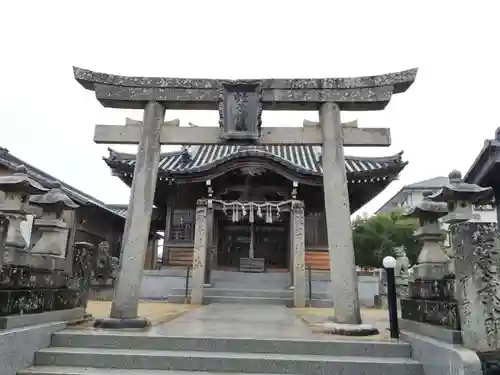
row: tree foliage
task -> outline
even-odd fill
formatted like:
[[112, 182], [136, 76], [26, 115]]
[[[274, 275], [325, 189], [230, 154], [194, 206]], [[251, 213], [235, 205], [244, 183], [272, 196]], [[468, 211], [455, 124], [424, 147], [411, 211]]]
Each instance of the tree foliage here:
[[415, 264], [416, 260], [421, 249], [421, 242], [414, 238], [413, 233], [418, 227], [417, 219], [403, 217], [403, 211], [394, 211], [390, 213], [382, 213], [369, 217], [357, 217], [353, 223], [353, 240], [357, 265], [367, 267], [381, 267], [382, 259], [387, 255], [395, 256], [394, 251], [394, 247], [403, 246], [406, 248], [406, 252], [411, 264]]

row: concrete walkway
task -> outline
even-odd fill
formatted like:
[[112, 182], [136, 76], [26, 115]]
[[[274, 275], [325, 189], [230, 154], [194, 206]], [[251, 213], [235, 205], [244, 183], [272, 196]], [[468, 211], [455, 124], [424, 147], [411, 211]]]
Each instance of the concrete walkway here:
[[293, 310], [283, 306], [231, 304], [210, 304], [191, 311], [172, 321], [152, 328], [157, 335], [169, 336], [202, 337], [243, 338], [306, 339], [315, 336], [307, 325], [298, 318]]

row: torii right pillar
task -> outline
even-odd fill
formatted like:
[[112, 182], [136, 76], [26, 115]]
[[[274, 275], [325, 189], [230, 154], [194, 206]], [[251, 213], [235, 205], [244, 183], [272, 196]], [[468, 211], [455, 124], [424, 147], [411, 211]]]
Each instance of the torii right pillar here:
[[344, 159], [343, 138], [340, 109], [336, 103], [328, 102], [321, 104], [319, 111], [320, 125], [323, 133], [322, 156], [323, 182], [329, 251], [331, 286], [333, 292], [334, 306], [334, 319], [336, 323], [361, 325], [361, 319], [358, 294], [357, 275], [354, 252], [350, 212], [348, 188]]

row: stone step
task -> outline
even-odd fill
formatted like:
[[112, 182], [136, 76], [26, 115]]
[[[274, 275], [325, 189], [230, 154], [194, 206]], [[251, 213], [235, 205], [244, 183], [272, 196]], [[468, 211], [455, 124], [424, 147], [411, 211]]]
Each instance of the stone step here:
[[165, 370], [247, 373], [292, 374], [317, 375], [334, 374], [359, 375], [363, 374], [378, 375], [423, 375], [423, 370], [420, 363], [408, 358], [357, 357], [339, 356], [303, 355], [277, 354], [218, 352], [151, 350], [141, 350], [86, 348], [52, 347], [37, 352], [35, 356], [35, 365], [91, 367], [97, 368]]
[[145, 336], [132, 333], [119, 332], [119, 334], [108, 331], [91, 332], [85, 331], [66, 330], [53, 334], [52, 339], [52, 347], [59, 347], [95, 348], [116, 349], [163, 350], [208, 351], [213, 352], [293, 354], [316, 355], [387, 357], [411, 357], [410, 344], [401, 342], [382, 342], [371, 340], [348, 340], [339, 341], [284, 339], [213, 338], [203, 337], [180, 337], [158, 336]]
[[[204, 288], [204, 296], [217, 296], [240, 297], [256, 297], [279, 298], [293, 298], [293, 292], [290, 290], [282, 290], [278, 289], [274, 290], [266, 289], [262, 290], [254, 289], [234, 289], [218, 288]], [[186, 290], [182, 289], [172, 289], [172, 295], [180, 295], [184, 296]], [[192, 290], [188, 290], [188, 294], [190, 294]]]
[[[290, 307], [293, 307], [293, 297], [285, 298], [269, 298], [265, 297], [227, 296], [210, 295], [210, 296], [204, 295], [204, 304], [221, 303], [234, 303], [257, 304], [282, 305]], [[325, 299], [313, 299], [311, 302], [311, 307], [326, 308], [333, 307], [332, 301]], [[186, 303], [185, 294], [173, 294], [168, 297], [168, 303], [181, 304]], [[191, 298], [188, 295], [188, 304]], [[305, 303], [308, 303], [307, 299]]]
[[331, 300], [327, 299], [314, 299], [314, 297], [310, 304], [311, 307], [322, 308], [333, 308], [333, 303]]
[[273, 297], [275, 298], [261, 297], [247, 297], [225, 296], [205, 296], [203, 300], [204, 304], [212, 304], [216, 303], [223, 304], [239, 304], [262, 305], [273, 305], [293, 307], [293, 300], [290, 298], [281, 298]]
[[249, 285], [262, 285], [266, 286], [273, 285], [285, 285], [290, 282], [290, 276], [288, 272], [277, 272], [255, 273], [232, 272], [228, 271], [217, 271], [213, 270], [211, 280], [216, 285], [219, 283], [233, 283]]
[[[273, 298], [286, 298], [293, 299], [293, 291], [286, 289], [242, 289], [228, 288], [206, 287], [204, 290], [204, 295], [207, 296], [250, 297]], [[328, 293], [313, 293], [312, 296], [313, 300], [329, 301]], [[168, 297], [175, 296], [182, 296], [184, 299], [185, 293], [185, 289], [177, 288], [172, 290], [172, 294]], [[188, 292], [188, 296], [190, 295], [191, 291], [189, 288]], [[331, 305], [331, 301], [327, 303]], [[308, 298], [307, 294], [306, 298]]]
[[[143, 369], [139, 370], [119, 369], [108, 369], [87, 367], [65, 366], [33, 366], [29, 368], [18, 372], [17, 375], [193, 375], [193, 372], [187, 371], [176, 371], [154, 370], [147, 370]], [[195, 375], [240, 375], [240, 373], [221, 373], [197, 371]], [[256, 375], [272, 375], [270, 374], [253, 374]]]
[[184, 295], [169, 295], [168, 300], [167, 298], [168, 303], [179, 304], [189, 303], [190, 301], [190, 297], [188, 297], [187, 302]]

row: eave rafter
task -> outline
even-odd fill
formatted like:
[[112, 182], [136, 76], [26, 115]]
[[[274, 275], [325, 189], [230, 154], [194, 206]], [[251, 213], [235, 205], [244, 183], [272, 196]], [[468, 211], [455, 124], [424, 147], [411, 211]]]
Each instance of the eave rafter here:
[[249, 82], [258, 83], [262, 90], [262, 109], [293, 110], [306, 110], [317, 109], [321, 103], [335, 101], [342, 110], [362, 111], [384, 109], [393, 95], [406, 91], [414, 83], [418, 69], [412, 69], [395, 73], [361, 77], [305, 79], [271, 79], [239, 80], [235, 81], [219, 79], [193, 79], [150, 77], [133, 77], [107, 74], [74, 67], [74, 77], [86, 89], [94, 91], [98, 100], [106, 107], [135, 109], [142, 108], [149, 101], [164, 102], [169, 109], [211, 109], [216, 110], [223, 84], [227, 82]]

